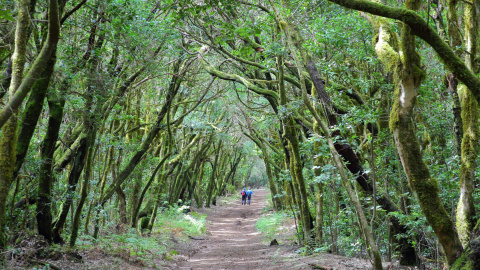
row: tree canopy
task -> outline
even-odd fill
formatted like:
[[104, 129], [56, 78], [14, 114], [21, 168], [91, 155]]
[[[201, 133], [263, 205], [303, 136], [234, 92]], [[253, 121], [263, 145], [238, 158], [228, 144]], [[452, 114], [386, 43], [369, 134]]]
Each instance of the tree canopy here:
[[480, 1], [432, 0], [381, 1], [365, 0], [165, 0], [161, 1], [115, 0], [50, 1], [6, 0], [0, 8], [0, 188], [0, 246], [5, 249], [22, 230], [37, 230], [48, 242], [75, 245], [79, 236], [90, 235], [97, 239], [105, 229], [104, 220], [150, 231], [161, 208], [177, 204], [211, 207], [218, 197], [246, 186], [269, 186], [272, 207], [278, 211], [290, 209], [299, 220], [300, 243], [311, 250], [329, 250], [337, 254], [352, 254], [356, 240], [367, 249], [375, 269], [382, 269], [382, 260], [398, 259], [402, 265], [426, 265], [437, 251], [450, 269], [479, 269], [479, 249], [477, 173], [478, 137], [478, 104], [480, 100]]

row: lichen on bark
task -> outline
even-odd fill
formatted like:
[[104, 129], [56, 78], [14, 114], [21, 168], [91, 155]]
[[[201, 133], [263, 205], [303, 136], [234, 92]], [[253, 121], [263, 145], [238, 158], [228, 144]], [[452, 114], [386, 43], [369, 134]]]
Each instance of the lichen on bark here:
[[[458, 86], [458, 94], [460, 98], [461, 108], [461, 116], [463, 124], [463, 135], [461, 147], [461, 157], [460, 180], [459, 186], [460, 188], [460, 197], [457, 205], [456, 220], [456, 224], [460, 239], [464, 247], [468, 245], [475, 222], [475, 210], [473, 202], [474, 180], [475, 182], [476, 159], [478, 152], [478, 135], [479, 131], [478, 124], [478, 104], [470, 90], [464, 85]], [[478, 19], [475, 13], [475, 7], [471, 5], [466, 5], [464, 14], [465, 30], [465, 36], [464, 34], [466, 52], [465, 57], [465, 61], [468, 68], [475, 72], [474, 56], [477, 54], [478, 45], [476, 41], [478, 30], [473, 27]]]
[[[16, 116], [9, 119], [5, 124], [0, 134], [0, 249], [6, 248], [5, 227], [6, 203], [11, 183], [13, 179], [13, 175], [15, 160], [15, 152], [17, 124], [17, 118]], [[12, 77], [9, 92], [9, 99], [11, 100], [22, 81], [23, 77], [24, 66], [26, 61], [26, 54], [27, 34], [30, 21], [28, 8], [29, 4], [29, 0], [23, 0], [18, 2], [18, 12], [15, 36], [15, 51], [12, 57]], [[9, 112], [16, 115], [18, 110], [14, 109]]]

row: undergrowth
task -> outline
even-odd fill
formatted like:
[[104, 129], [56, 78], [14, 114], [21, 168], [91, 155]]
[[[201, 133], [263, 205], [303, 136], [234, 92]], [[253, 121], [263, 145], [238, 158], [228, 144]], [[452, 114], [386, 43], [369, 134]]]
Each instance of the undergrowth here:
[[273, 211], [262, 215], [258, 220], [255, 225], [257, 230], [262, 233], [265, 242], [269, 242], [275, 238], [279, 243], [282, 243], [290, 241], [294, 241], [294, 236], [291, 232], [295, 232], [295, 225], [292, 217], [290, 217], [288, 213], [279, 211], [277, 212]]
[[206, 215], [193, 212], [188, 213], [190, 214], [182, 214], [182, 208], [175, 207], [171, 207], [168, 209], [164, 210], [160, 217], [157, 217], [156, 225], [153, 230], [153, 233], [165, 234], [168, 233], [173, 232], [177, 235], [183, 236], [188, 235], [198, 235], [202, 234], [206, 232]]
[[78, 249], [91, 250], [100, 248], [104, 254], [122, 258], [128, 261], [135, 260], [147, 263], [155, 258], [169, 259], [178, 254], [178, 250], [175, 250], [175, 246], [179, 241], [184, 242], [188, 241], [188, 236], [199, 235], [206, 232], [206, 215], [200, 214], [193, 212], [186, 214], [182, 213], [183, 209], [179, 207], [171, 207], [163, 210], [157, 216], [154, 228], [152, 232], [139, 234], [136, 230], [132, 228], [122, 233], [107, 232], [97, 240], [88, 235], [83, 235], [77, 242]]

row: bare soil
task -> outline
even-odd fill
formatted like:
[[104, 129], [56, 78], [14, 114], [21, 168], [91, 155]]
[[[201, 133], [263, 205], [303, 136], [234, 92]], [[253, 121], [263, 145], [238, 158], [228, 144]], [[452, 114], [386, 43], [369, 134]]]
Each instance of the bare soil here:
[[[330, 254], [317, 254], [310, 256], [300, 256], [296, 251], [301, 247], [290, 244], [276, 245], [270, 246], [269, 241], [265, 241], [255, 227], [255, 223], [261, 216], [263, 211], [267, 206], [267, 200], [268, 190], [258, 189], [253, 192], [251, 205], [241, 205], [241, 201], [220, 201], [219, 205], [208, 209], [201, 209], [197, 211], [206, 213], [208, 222], [207, 229], [208, 235], [205, 239], [194, 240], [198, 247], [197, 252], [181, 265], [180, 269], [186, 270], [193, 269], [227, 269], [231, 270], [270, 269], [372, 269], [370, 261], [353, 258], [347, 258]], [[386, 264], [385, 268], [394, 269]]]
[[[280, 245], [270, 245], [270, 240], [256, 231], [255, 224], [267, 207], [267, 196], [269, 192], [263, 189], [256, 189], [253, 194], [251, 205], [241, 205], [240, 199], [224, 198], [219, 198], [217, 205], [210, 208], [194, 209], [195, 212], [207, 214], [207, 233], [203, 236], [186, 236], [180, 232], [172, 231], [166, 240], [164, 235], [151, 235], [169, 247], [169, 250], [175, 250], [175, 253], [159, 254], [154, 250], [149, 251], [150, 255], [148, 261], [133, 255], [129, 251], [121, 246], [104, 247], [98, 246], [92, 249], [67, 250], [57, 251], [50, 249], [45, 241], [37, 237], [22, 237], [22, 243], [8, 254], [6, 264], [0, 265], [0, 269], [48, 269], [77, 270], [124, 269], [128, 270], [159, 269], [177, 270], [202, 269], [216, 270], [225, 269], [231, 270], [256, 269], [293, 269], [354, 270], [372, 269], [371, 261], [355, 258], [348, 258], [325, 253], [308, 256], [299, 255], [296, 251], [301, 248], [292, 240], [295, 226], [294, 221], [286, 222], [282, 227], [288, 229], [279, 231], [276, 237]], [[384, 269], [414, 269], [397, 267], [388, 264], [384, 264]]]

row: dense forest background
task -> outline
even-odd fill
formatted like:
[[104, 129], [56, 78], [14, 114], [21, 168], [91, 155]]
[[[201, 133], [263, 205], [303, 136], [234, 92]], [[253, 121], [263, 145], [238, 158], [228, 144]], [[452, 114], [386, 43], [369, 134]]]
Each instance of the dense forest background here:
[[299, 220], [299, 240], [306, 249], [353, 256], [360, 247], [368, 251], [375, 269], [382, 269], [381, 260], [399, 259], [401, 265], [421, 265], [437, 258], [453, 269], [480, 269], [480, 236], [477, 226], [480, 197], [477, 180], [479, 75], [480, 63], [480, 0], [381, 0], [184, 0], [180, 1], [100, 0], [67, 1], [1, 0], [0, 15], [0, 246], [7, 250], [23, 230], [38, 231], [49, 243], [64, 243], [73, 248], [79, 236], [90, 235], [97, 239], [112, 224], [126, 224], [141, 231], [153, 228], [157, 216], [168, 205], [183, 204], [209, 208], [223, 194], [236, 192], [244, 186], [269, 186], [274, 209], [292, 211]]

